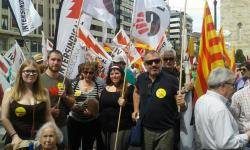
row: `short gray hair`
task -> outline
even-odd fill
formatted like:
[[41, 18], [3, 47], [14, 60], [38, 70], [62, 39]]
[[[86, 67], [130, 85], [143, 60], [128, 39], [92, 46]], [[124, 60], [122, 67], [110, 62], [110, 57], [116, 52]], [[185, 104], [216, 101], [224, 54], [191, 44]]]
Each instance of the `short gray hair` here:
[[163, 57], [168, 54], [170, 53], [174, 53], [173, 54], [176, 59], [176, 51], [174, 49], [171, 49], [167, 50], [161, 51], [161, 57]]
[[57, 140], [57, 144], [60, 144], [63, 140], [63, 135], [61, 131], [57, 126], [55, 123], [50, 121], [50, 122], [45, 123], [38, 131], [36, 135], [36, 138], [35, 139], [39, 141], [41, 139], [42, 133], [44, 130], [44, 129], [49, 128], [50, 128], [54, 129], [56, 134]]
[[218, 88], [219, 87], [225, 83], [231, 80], [235, 80], [236, 77], [234, 73], [230, 70], [226, 68], [222, 68], [221, 67], [217, 68], [211, 71], [210, 75], [209, 73], [208, 82], [208, 87], [212, 89]]

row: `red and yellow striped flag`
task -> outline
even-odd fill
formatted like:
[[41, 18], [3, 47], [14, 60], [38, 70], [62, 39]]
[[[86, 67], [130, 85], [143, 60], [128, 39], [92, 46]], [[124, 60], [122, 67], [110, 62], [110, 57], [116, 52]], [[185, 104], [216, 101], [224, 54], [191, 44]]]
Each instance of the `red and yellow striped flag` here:
[[230, 69], [234, 72], [236, 72], [236, 68], [235, 55], [235, 48], [232, 44], [231, 51], [231, 58], [230, 56], [231, 60]]
[[195, 56], [194, 46], [194, 42], [192, 37], [190, 37], [189, 40], [188, 46], [186, 52], [188, 53], [191, 65], [192, 63], [193, 65], [194, 54]]
[[201, 37], [200, 40], [200, 44], [198, 60], [197, 72], [197, 76], [195, 81], [194, 96], [195, 103], [197, 99], [202, 95], [206, 93], [207, 89], [207, 81], [210, 71], [218, 67], [224, 67], [224, 63], [222, 53], [222, 46], [220, 42], [220, 40], [216, 33], [210, 10], [208, 6], [208, 5], [207, 1], [205, 4], [203, 20]]
[[223, 27], [221, 27], [219, 33], [220, 42], [221, 42], [223, 50], [223, 57], [225, 64], [228, 68], [230, 68], [231, 62], [231, 61], [228, 51], [226, 47], [225, 41], [223, 33]]

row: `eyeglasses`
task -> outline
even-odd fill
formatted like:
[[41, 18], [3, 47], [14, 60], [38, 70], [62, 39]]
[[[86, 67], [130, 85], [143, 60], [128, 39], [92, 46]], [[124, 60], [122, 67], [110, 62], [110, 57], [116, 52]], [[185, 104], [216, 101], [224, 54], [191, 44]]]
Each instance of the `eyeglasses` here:
[[170, 58], [165, 57], [165, 58], [162, 59], [167, 62], [168, 61], [174, 61], [175, 58], [173, 57], [168, 57]]
[[83, 71], [83, 74], [87, 75], [88, 74], [93, 75], [95, 73], [90, 71], [90, 72], [87, 71]]
[[225, 84], [232, 86], [234, 88], [236, 88], [236, 84], [235, 83], [225, 82]]
[[153, 63], [158, 64], [160, 63], [161, 59], [156, 59], [152, 60], [148, 60], [144, 62], [148, 65], [152, 65]]
[[22, 73], [24, 73], [26, 75], [37, 75], [38, 73], [38, 71], [36, 70], [23, 70]]

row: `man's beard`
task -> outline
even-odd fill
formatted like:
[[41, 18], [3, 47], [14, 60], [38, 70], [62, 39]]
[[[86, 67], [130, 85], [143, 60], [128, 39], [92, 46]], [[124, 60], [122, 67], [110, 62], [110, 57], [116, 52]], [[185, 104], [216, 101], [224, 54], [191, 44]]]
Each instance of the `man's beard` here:
[[[49, 70], [52, 72], [56, 73], [60, 71], [60, 67], [54, 67], [48, 66]], [[57, 69], [54, 69], [55, 68]]]

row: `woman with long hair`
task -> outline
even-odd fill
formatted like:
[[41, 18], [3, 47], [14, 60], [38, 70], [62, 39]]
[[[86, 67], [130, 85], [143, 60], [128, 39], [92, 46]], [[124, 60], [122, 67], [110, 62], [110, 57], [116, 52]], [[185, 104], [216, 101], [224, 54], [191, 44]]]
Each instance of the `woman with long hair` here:
[[102, 131], [104, 136], [105, 149], [108, 150], [112, 150], [114, 149], [116, 133], [118, 123], [118, 119], [120, 107], [122, 107], [122, 111], [121, 115], [119, 133], [117, 145], [117, 149], [122, 150], [127, 150], [129, 145], [129, 137], [133, 122], [132, 121], [131, 115], [133, 111], [133, 94], [134, 86], [129, 84], [125, 83], [125, 94], [123, 99], [122, 94], [122, 93], [124, 78], [124, 71], [121, 67], [117, 66], [111, 66], [108, 72], [106, 83], [107, 85], [103, 90], [100, 97], [100, 118], [102, 127]]
[[79, 71], [79, 75], [76, 80], [72, 84], [72, 88], [74, 92], [76, 102], [72, 108], [68, 120], [67, 127], [68, 125], [69, 145], [71, 150], [78, 150], [82, 142], [82, 150], [92, 150], [94, 142], [99, 133], [99, 122], [98, 118], [99, 108], [99, 104], [98, 100], [103, 87], [96, 81], [97, 71], [97, 64], [94, 62], [86, 62], [79, 65], [78, 69]]
[[40, 80], [40, 74], [39, 69], [36, 63], [32, 60], [26, 60], [21, 66], [17, 74], [16, 81], [13, 87], [9, 90], [5, 91], [2, 103], [2, 112], [1, 116], [3, 125], [7, 132], [6, 144], [11, 143], [16, 147], [24, 140], [33, 140], [36, 132], [45, 122], [50, 121], [54, 121], [49, 111], [50, 107], [50, 101], [48, 91], [42, 87]]

